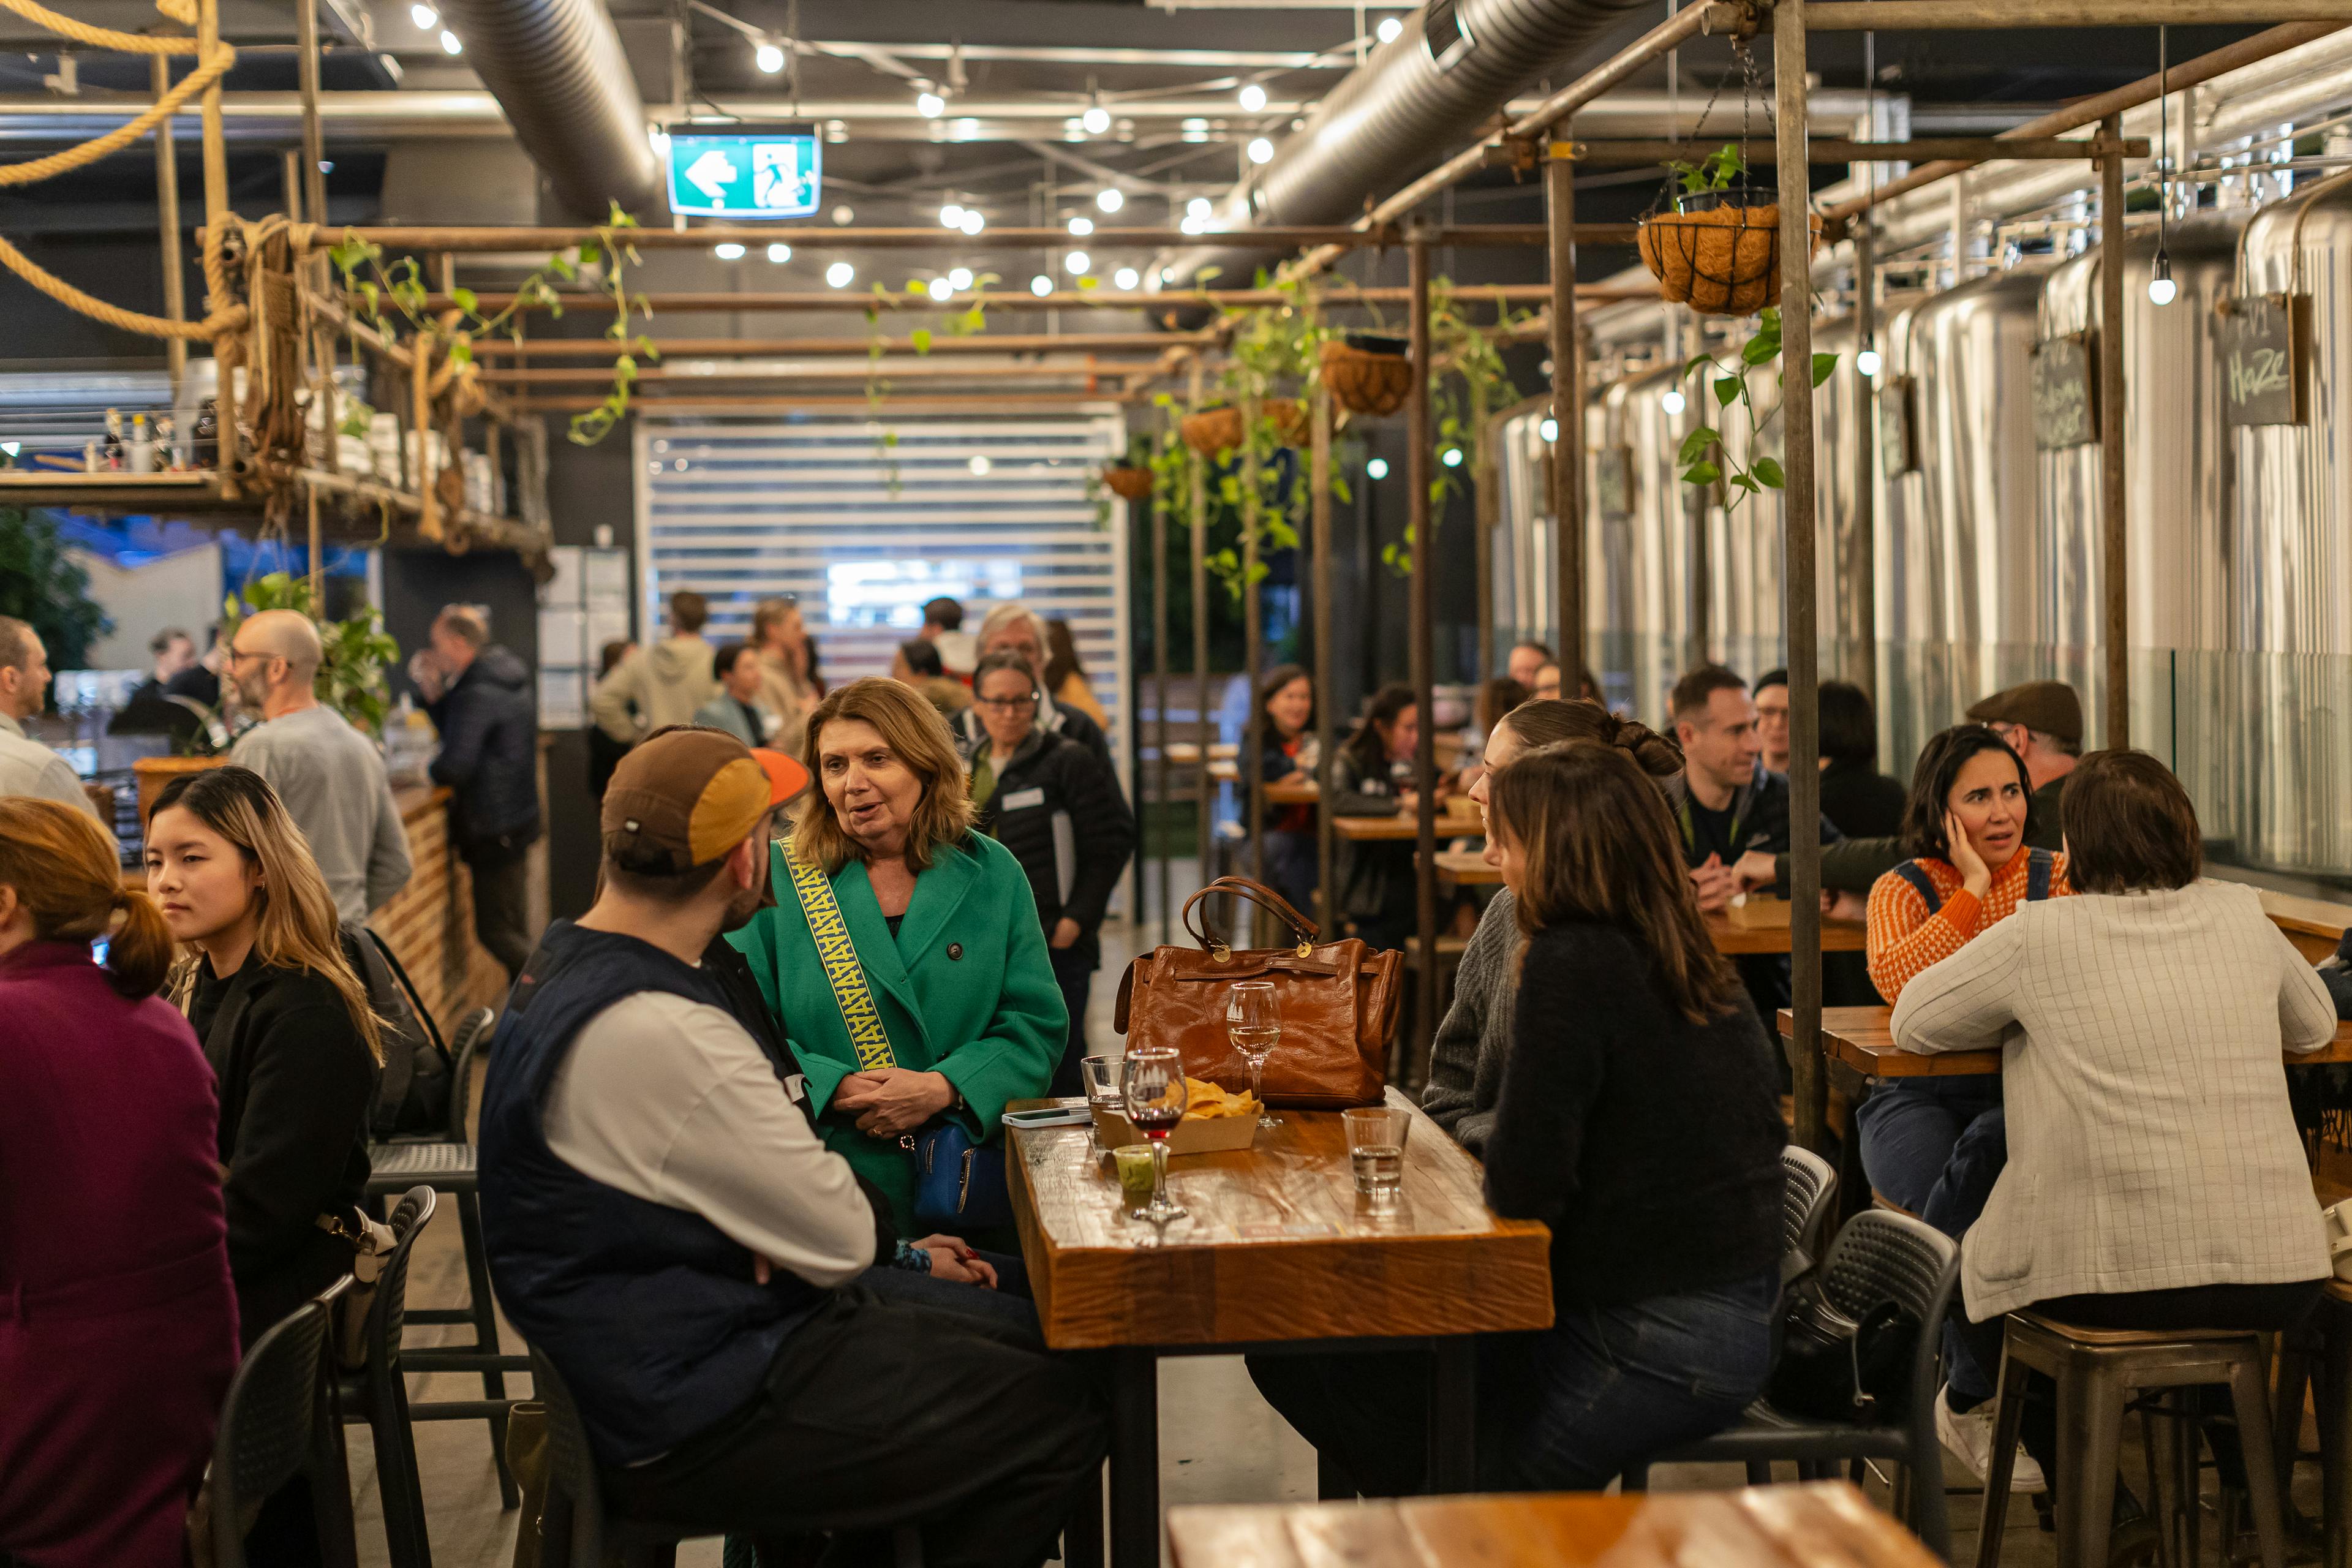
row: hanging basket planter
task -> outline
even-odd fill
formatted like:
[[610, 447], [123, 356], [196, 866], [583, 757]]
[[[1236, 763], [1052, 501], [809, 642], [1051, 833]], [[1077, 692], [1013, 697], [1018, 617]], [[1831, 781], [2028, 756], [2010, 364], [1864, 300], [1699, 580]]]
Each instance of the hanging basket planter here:
[[[1680, 198], [1675, 212], [1653, 214], [1640, 225], [1636, 246], [1645, 265], [1660, 281], [1663, 300], [1686, 304], [1701, 314], [1748, 316], [1779, 301], [1781, 290], [1778, 204], [1750, 202], [1748, 191], [1728, 190], [1695, 193]], [[1811, 247], [1818, 248], [1822, 222], [1818, 216], [1808, 216]]]
[[1298, 399], [1268, 399], [1261, 405], [1262, 411], [1273, 423], [1277, 441], [1281, 446], [1297, 448], [1306, 447], [1311, 441], [1311, 426], [1309, 411], [1305, 402]]
[[1149, 500], [1153, 489], [1153, 475], [1148, 468], [1111, 465], [1106, 467], [1102, 475], [1104, 485], [1113, 493], [1130, 503]]
[[1353, 415], [1379, 417], [1394, 414], [1409, 398], [1412, 379], [1406, 341], [1398, 338], [1350, 333], [1346, 341], [1326, 341], [1319, 353], [1323, 379], [1336, 403]]
[[1241, 408], [1232, 405], [1221, 405], [1185, 416], [1180, 425], [1181, 436], [1189, 447], [1207, 457], [1213, 458], [1222, 452], [1237, 448], [1242, 443], [1244, 432]]

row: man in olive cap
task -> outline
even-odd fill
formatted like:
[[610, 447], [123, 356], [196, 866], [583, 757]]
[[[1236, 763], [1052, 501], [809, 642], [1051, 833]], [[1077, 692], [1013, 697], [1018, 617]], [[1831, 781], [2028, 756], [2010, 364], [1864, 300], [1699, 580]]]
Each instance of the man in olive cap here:
[[2025, 763], [2032, 791], [2026, 845], [2058, 851], [2063, 844], [2059, 810], [2065, 782], [2074, 770], [2081, 755], [2084, 725], [2080, 700], [2072, 686], [2057, 680], [2034, 680], [1998, 691], [1967, 709], [1967, 718], [1992, 728]]

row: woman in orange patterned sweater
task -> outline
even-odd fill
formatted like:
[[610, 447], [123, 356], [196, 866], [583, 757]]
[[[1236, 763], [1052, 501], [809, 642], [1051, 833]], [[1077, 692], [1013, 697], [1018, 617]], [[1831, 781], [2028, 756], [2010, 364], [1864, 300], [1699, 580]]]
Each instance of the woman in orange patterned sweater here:
[[[1904, 848], [1912, 858], [1878, 879], [1868, 900], [1866, 956], [1871, 980], [1890, 1005], [1912, 979], [2028, 901], [2069, 894], [2063, 857], [2023, 845], [2032, 785], [2022, 761], [1992, 730], [1970, 722], [1931, 738], [1917, 763], [1903, 821]], [[1861, 1157], [1874, 1193], [1958, 1239], [1979, 1214], [2007, 1156], [2000, 1080], [1982, 1078], [1882, 1079], [1853, 1113]], [[1937, 1411], [1939, 1435], [1982, 1478], [1991, 1445], [1990, 1369], [1980, 1367], [1955, 1335], [1947, 1335], [1948, 1387]], [[2041, 1491], [2039, 1468], [2021, 1453], [2011, 1481], [2015, 1490]]]

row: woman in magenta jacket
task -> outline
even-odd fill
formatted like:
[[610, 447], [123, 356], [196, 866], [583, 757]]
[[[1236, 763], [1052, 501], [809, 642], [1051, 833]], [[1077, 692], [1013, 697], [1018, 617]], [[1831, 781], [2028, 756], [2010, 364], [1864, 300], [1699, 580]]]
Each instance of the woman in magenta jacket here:
[[[172, 939], [146, 895], [122, 889], [113, 846], [88, 815], [46, 799], [0, 797], [0, 1552], [31, 1568], [175, 1568], [184, 1561], [184, 1522], [238, 1353], [236, 1310], [226, 1256], [214, 1078], [186, 1022], [157, 994], [172, 958]], [[106, 964], [93, 961], [92, 942], [109, 939]]]

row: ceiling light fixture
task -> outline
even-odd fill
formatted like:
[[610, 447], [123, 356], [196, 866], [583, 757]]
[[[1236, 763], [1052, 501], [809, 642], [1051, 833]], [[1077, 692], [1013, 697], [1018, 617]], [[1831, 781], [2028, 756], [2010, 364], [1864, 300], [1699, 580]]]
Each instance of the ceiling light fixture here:
[[1381, 20], [1377, 26], [1376, 37], [1382, 45], [1391, 42], [1402, 32], [1402, 23], [1401, 18], [1391, 16]]
[[952, 289], [961, 292], [971, 288], [973, 281], [973, 274], [968, 268], [958, 267], [951, 269], [948, 276]]
[[846, 204], [835, 205], [830, 213], [831, 220], [836, 226], [846, 226], [854, 222], [855, 216], [853, 208]]
[[1113, 281], [1116, 288], [1120, 290], [1134, 290], [1141, 280], [1139, 272], [1134, 268], [1122, 268], [1114, 274]]
[[1054, 292], [1054, 284], [1050, 278], [1043, 274], [1034, 275], [1029, 287], [1034, 296], [1042, 298]]
[[1082, 237], [1093, 234], [1095, 226], [1092, 220], [1082, 215], [1070, 217], [1067, 224], [1068, 232], [1074, 236]]
[[2158, 237], [2147, 294], [2152, 304], [2160, 307], [2169, 305], [2178, 296], [2178, 285], [2173, 278], [2167, 237], [2170, 196], [2169, 186], [2170, 150], [2168, 129], [2168, 27], [2159, 25], [2159, 136], [2158, 143]]
[[745, 254], [745, 247], [740, 243], [730, 242], [721, 242], [713, 247], [713, 254], [721, 260], [731, 261], [740, 259]]
[[1881, 354], [1874, 348], [1865, 348], [1858, 352], [1856, 358], [1856, 369], [1866, 378], [1875, 378], [1882, 368]]
[[829, 265], [824, 275], [827, 286], [836, 289], [845, 288], [855, 279], [856, 271], [852, 264], [845, 261], [837, 261]]
[[1075, 276], [1083, 276], [1088, 272], [1091, 263], [1089, 256], [1084, 251], [1074, 250], [1066, 254], [1065, 260], [1065, 269]]
[[1684, 394], [1677, 388], [1669, 388], [1661, 395], [1661, 406], [1668, 416], [1679, 416], [1684, 411], [1686, 405]]
[[975, 477], [985, 477], [992, 471], [992, 460], [986, 455], [974, 455], [968, 461], [968, 471]]
[[767, 258], [771, 263], [779, 264], [789, 262], [793, 254], [791, 247], [787, 244], [780, 242], [774, 242], [768, 245], [766, 248]]
[[1099, 103], [1088, 106], [1080, 118], [1080, 123], [1087, 133], [1096, 135], [1103, 134], [1110, 129], [1112, 121], [1109, 111]]
[[927, 87], [919, 90], [916, 97], [916, 106], [920, 116], [927, 119], [936, 119], [942, 114], [946, 106], [944, 99], [936, 91]]
[[984, 229], [986, 223], [984, 216], [977, 209], [966, 208], [959, 226], [966, 236], [977, 236]]
[[436, 8], [420, 1], [411, 7], [412, 19], [420, 30], [427, 32], [435, 31], [439, 26], [439, 17]]
[[959, 204], [950, 202], [942, 205], [939, 212], [939, 221], [942, 226], [953, 229], [961, 227], [965, 208]]
[[1247, 146], [1247, 155], [1252, 163], [1262, 165], [1271, 161], [1274, 154], [1274, 145], [1267, 138], [1259, 137], [1252, 140]]
[[1384, 479], [1390, 472], [1390, 465], [1383, 458], [1374, 457], [1368, 460], [1365, 470], [1368, 477], [1375, 481]]
[[1123, 192], [1115, 186], [1107, 186], [1097, 194], [1095, 201], [1097, 207], [1105, 214], [1115, 214], [1123, 208], [1125, 199]]
[[1244, 85], [1239, 91], [1238, 101], [1244, 111], [1255, 113], [1264, 110], [1268, 100], [1266, 90], [1262, 84], [1254, 81]]
[[763, 39], [756, 46], [754, 59], [757, 69], [764, 74], [773, 75], [782, 71], [786, 58], [784, 51], [773, 39]]
[[454, 57], [461, 54], [463, 47], [461, 42], [452, 31], [445, 27], [439, 33], [439, 43], [444, 53]]
[[933, 301], [943, 302], [950, 299], [955, 291], [950, 278], [935, 277], [927, 284], [927, 292]]

